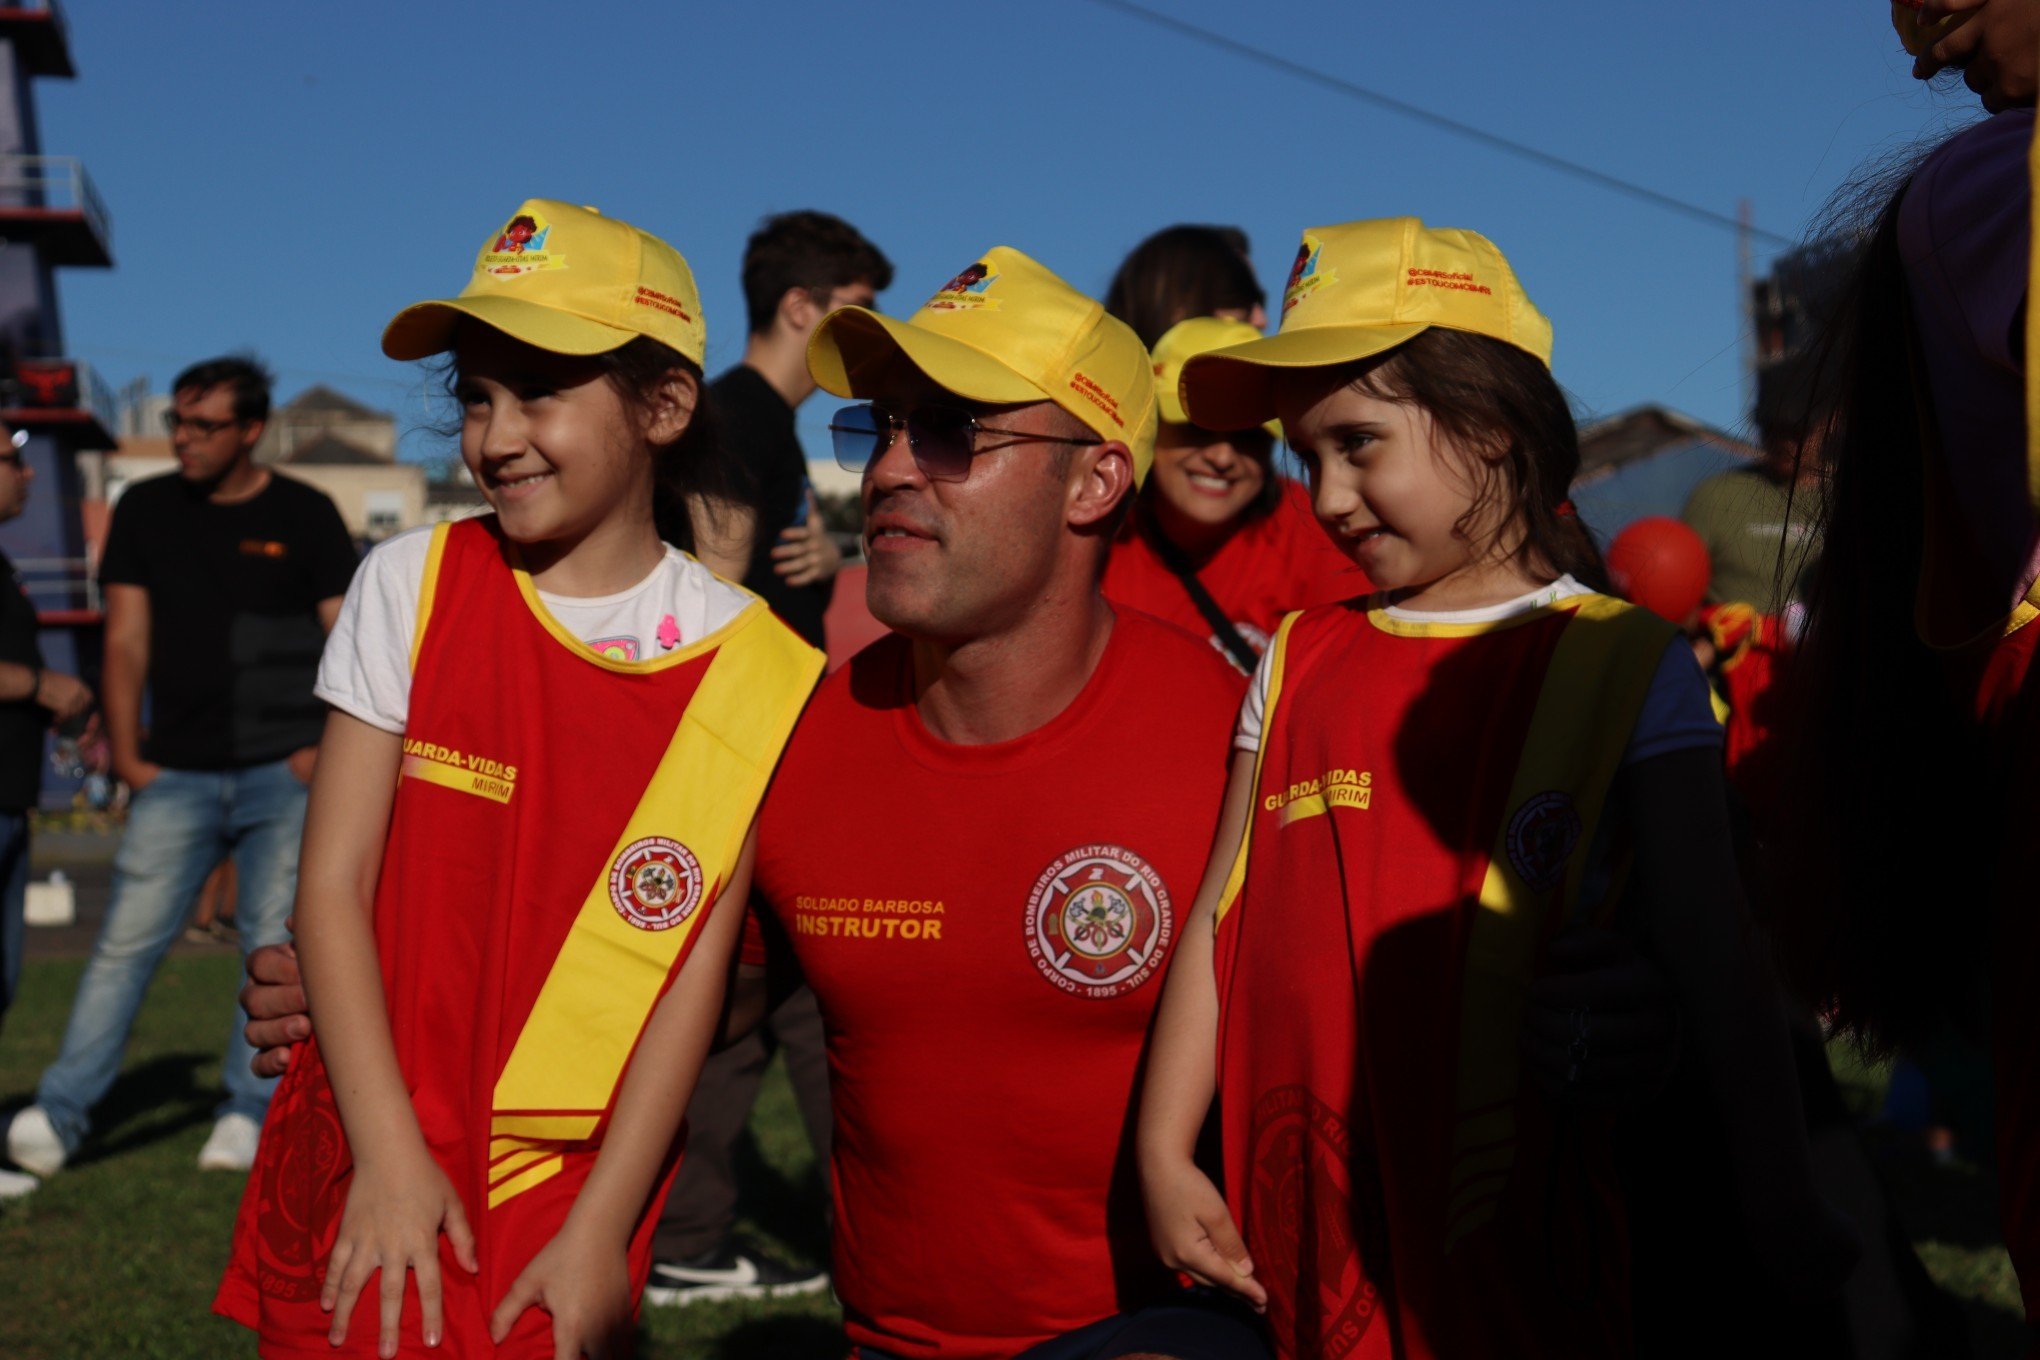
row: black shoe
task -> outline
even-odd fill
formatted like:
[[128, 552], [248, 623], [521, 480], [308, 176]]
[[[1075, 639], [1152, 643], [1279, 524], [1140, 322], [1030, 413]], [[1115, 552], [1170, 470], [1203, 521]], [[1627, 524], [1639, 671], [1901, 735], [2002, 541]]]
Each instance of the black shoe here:
[[824, 1269], [789, 1266], [751, 1245], [739, 1246], [733, 1241], [704, 1256], [686, 1261], [654, 1261], [642, 1299], [649, 1306], [684, 1306], [693, 1302], [735, 1299], [781, 1299], [817, 1293], [829, 1287], [829, 1274]]

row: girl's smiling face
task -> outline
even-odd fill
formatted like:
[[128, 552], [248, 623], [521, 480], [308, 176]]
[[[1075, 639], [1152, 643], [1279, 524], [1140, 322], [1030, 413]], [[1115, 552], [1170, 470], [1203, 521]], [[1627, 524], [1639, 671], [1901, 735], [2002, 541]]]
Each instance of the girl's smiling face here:
[[1159, 426], [1150, 477], [1155, 493], [1181, 518], [1201, 526], [1219, 526], [1232, 522], [1254, 503], [1270, 477], [1271, 440], [1265, 431], [1257, 429], [1231, 434], [1214, 433], [1195, 426], [1163, 422]]
[[1276, 380], [1277, 409], [1289, 442], [1308, 469], [1315, 514], [1340, 549], [1379, 587], [1397, 594], [1398, 602], [1457, 609], [1500, 600], [1535, 586], [1512, 561], [1522, 535], [1510, 532], [1506, 506], [1494, 502], [1476, 512], [1481, 474], [1475, 455], [1444, 434], [1424, 407], [1375, 394], [1348, 368], [1289, 371]]
[[454, 348], [454, 392], [462, 411], [460, 443], [463, 460], [510, 540], [523, 544], [570, 544], [622, 517], [650, 519], [653, 461], [642, 424], [596, 359], [558, 355], [524, 344], [486, 326], [469, 323], [461, 326]]

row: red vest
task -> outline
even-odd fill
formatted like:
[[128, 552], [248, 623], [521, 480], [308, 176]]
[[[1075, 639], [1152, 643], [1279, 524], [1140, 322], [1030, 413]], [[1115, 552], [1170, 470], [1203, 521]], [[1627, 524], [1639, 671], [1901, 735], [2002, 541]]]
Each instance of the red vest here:
[[[647, 662], [623, 662], [597, 654], [554, 621], [488, 517], [440, 528], [422, 582], [403, 761], [373, 911], [391, 1034], [425, 1142], [460, 1194], [478, 1239], [480, 1277], [467, 1275], [442, 1245], [448, 1350], [423, 1349], [415, 1291], [406, 1292], [403, 1355], [552, 1355], [548, 1318], [528, 1311], [500, 1352], [487, 1348], [487, 1316], [531, 1257], [556, 1232], [599, 1151], [621, 1075], [651, 1010], [682, 966], [735, 863], [771, 772], [822, 661], [757, 602], [709, 638]], [[264, 1356], [330, 1355], [318, 1293], [351, 1179], [352, 1163], [317, 1044], [306, 1044], [277, 1089], [237, 1224], [235, 1252], [214, 1307], [260, 1331]], [[372, 1293], [349, 1331], [349, 1354], [372, 1354], [377, 1333]], [[650, 1216], [632, 1243], [634, 1287], [649, 1269]]]
[[1279, 1354], [1298, 1360], [1342, 1360], [1349, 1356], [1621, 1354], [1628, 1342], [1626, 1240], [1599, 1125], [1559, 1117], [1518, 1079], [1517, 1040], [1525, 994], [1548, 936], [1586, 903], [1605, 911], [1608, 892], [1584, 882], [1604, 800], [1672, 630], [1647, 612], [1589, 595], [1494, 624], [1440, 625], [1397, 620], [1365, 601], [1292, 615], [1276, 637], [1252, 821], [1218, 918], [1219, 1072], [1228, 1198], [1271, 1299], [1268, 1316]]

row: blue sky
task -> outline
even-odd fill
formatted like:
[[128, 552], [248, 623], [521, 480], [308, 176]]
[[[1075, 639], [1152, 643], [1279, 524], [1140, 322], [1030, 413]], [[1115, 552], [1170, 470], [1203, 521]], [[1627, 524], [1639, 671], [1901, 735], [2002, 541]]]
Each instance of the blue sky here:
[[[278, 367], [284, 396], [320, 380], [399, 415], [409, 456], [437, 456], [418, 370], [380, 357], [379, 328], [404, 303], [457, 290], [481, 241], [527, 195], [587, 202], [667, 237], [689, 258], [703, 287], [712, 373], [739, 355], [744, 324], [736, 271], [744, 237], [763, 213], [811, 205], [843, 214], [882, 245], [900, 272], [883, 305], [903, 313], [992, 243], [1017, 245], [1096, 294], [1126, 250], [1156, 227], [1182, 220], [1238, 223], [1251, 234], [1262, 279], [1275, 295], [1303, 226], [1404, 212], [1493, 237], [1557, 327], [1556, 372], [1588, 415], [1657, 400], [1728, 427], [1741, 422], [1734, 237], [1345, 98], [1082, 0], [644, 5], [611, 1], [324, 5], [73, 0], [66, 4], [78, 80], [37, 82], [46, 151], [83, 157], [113, 215], [116, 269], [63, 271], [59, 283], [69, 347], [117, 383], [146, 374], [160, 387], [185, 361], [250, 346]], [[1627, 0], [1326, 6], [1319, 0], [1150, 0], [1171, 15], [1729, 215], [1746, 196], [1765, 229], [1795, 237], [1851, 168], [1977, 115], [1967, 91], [1918, 86], [1876, 0], [1666, 5]], [[822, 411], [802, 410], [811, 452]]]

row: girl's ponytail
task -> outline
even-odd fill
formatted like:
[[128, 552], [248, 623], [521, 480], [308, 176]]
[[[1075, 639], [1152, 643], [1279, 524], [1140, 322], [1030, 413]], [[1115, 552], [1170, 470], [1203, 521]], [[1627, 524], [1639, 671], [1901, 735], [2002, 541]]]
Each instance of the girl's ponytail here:
[[696, 549], [694, 526], [696, 514], [716, 524], [732, 505], [751, 503], [753, 498], [748, 471], [737, 463], [720, 438], [719, 416], [700, 367], [679, 352], [655, 340], [642, 337], [600, 356], [598, 360], [628, 407], [644, 412], [667, 377], [677, 370], [691, 375], [700, 390], [693, 415], [679, 439], [654, 449], [654, 521], [662, 540], [691, 553]]

